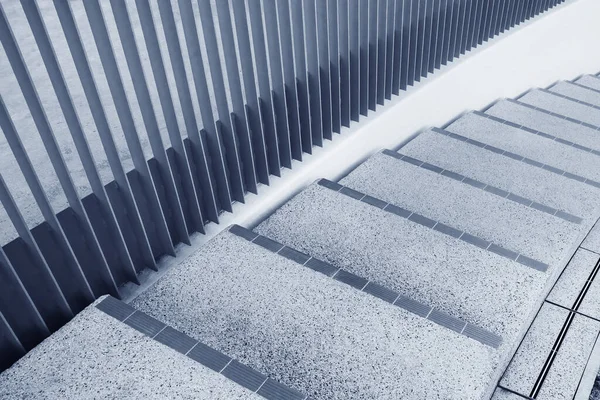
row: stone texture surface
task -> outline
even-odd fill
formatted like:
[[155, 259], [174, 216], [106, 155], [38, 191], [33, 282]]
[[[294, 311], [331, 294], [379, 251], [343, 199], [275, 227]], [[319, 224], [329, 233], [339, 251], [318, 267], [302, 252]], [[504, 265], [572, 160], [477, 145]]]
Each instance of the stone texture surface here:
[[600, 126], [600, 110], [576, 102], [556, 95], [538, 90], [532, 90], [517, 100], [567, 117], [569, 117], [596, 126]]
[[367, 194], [469, 233], [508, 249], [549, 264], [558, 262], [569, 248], [579, 227], [569, 222], [469, 185], [383, 154], [378, 153], [341, 180], [340, 183]]
[[585, 75], [574, 81], [577, 83], [598, 90], [600, 90], [600, 79], [598, 76], [590, 75]]
[[[600, 183], [600, 156], [536, 135], [521, 129], [517, 128], [471, 113], [462, 117], [450, 125], [446, 130], [490, 145], [551, 166], [595, 181]], [[597, 137], [595, 142], [600, 143]]]
[[492, 115], [547, 134], [570, 141], [577, 144], [596, 150], [600, 150], [600, 142], [598, 139], [598, 131], [580, 124], [527, 107], [521, 104], [505, 100], [496, 103], [490, 108], [486, 110], [486, 114]]
[[[548, 300], [568, 308], [572, 308], [579, 294], [583, 288], [598, 260], [600, 256], [596, 254], [580, 248], [577, 251], [571, 260], [548, 296]], [[588, 296], [593, 297], [590, 292]], [[597, 303], [600, 305], [600, 298]], [[591, 300], [590, 304], [595, 300]]]
[[256, 369], [316, 399], [387, 399], [410, 398], [478, 399], [482, 396], [496, 362], [497, 353], [493, 349], [309, 269], [227, 232], [223, 232], [132, 302], [134, 306], [151, 315]]
[[497, 388], [494, 393], [492, 397], [492, 400], [523, 400], [523, 397], [501, 388]]
[[549, 89], [550, 91], [564, 95], [596, 106], [600, 106], [600, 93], [596, 92], [593, 90], [579, 86], [567, 81], [561, 81], [556, 84]]
[[533, 323], [526, 335], [500, 382], [502, 386], [525, 395], [529, 395], [559, 334], [564, 322], [567, 317], [569, 312], [559, 307], [545, 303], [540, 310]]
[[584, 316], [576, 315], [569, 329], [537, 397], [540, 400], [565, 400], [572, 399], [577, 389], [581, 377], [583, 373], [588, 359], [600, 330], [600, 323]]
[[401, 148], [399, 152], [404, 154], [483, 182], [554, 208], [565, 211], [583, 218], [595, 215], [598, 204], [597, 198], [600, 194], [600, 190], [586, 184], [560, 176], [552, 172], [509, 158], [461, 141], [430, 131], [426, 131]]
[[5, 399], [205, 399], [257, 399], [261, 398], [226, 378], [179, 353], [153, 340], [102, 312], [92, 305], [80, 313], [70, 322], [35, 348], [13, 366], [0, 375], [0, 398]]
[[315, 184], [306, 189], [282, 207], [256, 228], [257, 232], [388, 287], [404, 295], [496, 333], [509, 342], [520, 328], [545, 283], [545, 274], [485, 250]]
[[598, 131], [589, 127], [548, 114], [544, 112], [527, 107], [521, 103], [517, 103], [506, 100], [501, 100], [485, 111], [485, 113], [547, 134], [596, 150], [600, 150], [600, 143], [598, 140]]
[[593, 229], [590, 232], [582, 244], [582, 247], [597, 253], [600, 253], [600, 222], [597, 222]]

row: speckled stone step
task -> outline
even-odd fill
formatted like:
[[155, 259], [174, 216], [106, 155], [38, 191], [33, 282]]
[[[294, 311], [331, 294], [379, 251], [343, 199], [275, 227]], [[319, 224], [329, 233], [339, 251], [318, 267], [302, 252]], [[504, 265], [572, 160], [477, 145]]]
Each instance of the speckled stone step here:
[[595, 128], [600, 127], [600, 110], [589, 105], [583, 104], [570, 98], [566, 98], [561, 94], [544, 89], [535, 89], [527, 93], [518, 99], [520, 102], [529, 104], [567, 118], [574, 122], [587, 124]]
[[561, 117], [555, 116], [527, 104], [514, 100], [508, 99], [497, 102], [493, 106], [486, 110], [486, 114], [508, 121], [533, 131], [538, 135], [543, 134], [547, 138], [566, 145], [570, 145], [585, 151], [600, 151], [600, 132], [596, 129], [567, 120]]
[[132, 302], [133, 306], [274, 379], [315, 399], [381, 399], [418, 398], [480, 399], [489, 388], [491, 377], [497, 364], [497, 350], [351, 286], [300, 264], [293, 259], [296, 253], [275, 254], [269, 247], [274, 245], [266, 238], [252, 242], [228, 231], [224, 231], [166, 275]]
[[429, 130], [422, 133], [401, 148], [398, 153], [406, 155], [478, 181], [532, 201], [583, 218], [594, 218], [597, 213], [598, 201], [600, 194], [600, 189], [545, 169], [534, 163], [512, 154], [499, 154], [491, 149], [482, 148], [478, 144], [468, 143], [463, 139], [451, 137], [433, 130]]
[[585, 75], [573, 81], [581, 85], [583, 85], [596, 90], [600, 90], [600, 77], [599, 77], [595, 75]]
[[[505, 151], [536, 161], [549, 167], [570, 173], [573, 178], [582, 181], [591, 180], [589, 184], [600, 187], [600, 151], [589, 152], [591, 149], [581, 149], [559, 142], [547, 137], [542, 133], [520, 128], [520, 127], [492, 116], [478, 112], [472, 112], [463, 116], [444, 129], [445, 130], [493, 147]], [[600, 144], [600, 139], [596, 137], [596, 142]]]
[[495, 333], [510, 341], [522, 329], [522, 324], [530, 314], [546, 278], [546, 274], [488, 250], [478, 247], [481, 243], [479, 238], [458, 239], [441, 223], [436, 231], [436, 222], [416, 214], [407, 219], [411, 213], [397, 207], [387, 207], [384, 211], [373, 199], [365, 198], [361, 201], [355, 199], [352, 192], [347, 195], [317, 184], [313, 184], [284, 205], [256, 228], [256, 232], [394, 290], [401, 294]]
[[562, 81], [555, 84], [548, 89], [550, 92], [562, 95], [600, 108], [600, 92], [592, 88], [576, 83], [566, 81]]
[[0, 374], [0, 399], [77, 399], [90, 398], [138, 399], [142, 400], [151, 399], [188, 398], [212, 400], [217, 399], [258, 399], [262, 398], [227, 378], [173, 349], [106, 314], [93, 304], [86, 308], [67, 324], [32, 350], [9, 369]]
[[384, 151], [373, 156], [340, 181], [344, 185], [377, 198], [420, 214], [504, 247], [548, 264], [558, 263], [570, 248], [581, 225], [484, 190], [484, 186], [475, 184], [471, 181], [458, 181], [414, 160], [402, 159], [399, 153]]

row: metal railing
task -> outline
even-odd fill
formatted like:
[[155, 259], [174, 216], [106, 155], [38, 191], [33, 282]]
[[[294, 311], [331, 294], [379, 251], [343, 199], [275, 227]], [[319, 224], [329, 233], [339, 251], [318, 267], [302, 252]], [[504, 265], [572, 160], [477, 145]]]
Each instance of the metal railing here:
[[0, 200], [3, 206], [0, 229], [8, 232], [0, 250], [0, 370], [4, 369], [100, 295], [108, 293], [119, 298], [119, 285], [137, 281], [137, 273], [146, 268], [156, 269], [156, 260], [166, 254], [175, 255], [174, 244], [189, 243], [192, 232], [204, 232], [205, 223], [219, 221], [219, 216], [270, 179], [319, 146], [409, 86], [492, 37], [562, 2], [558, 0], [177, 0], [69, 0], [0, 0], [0, 77], [0, 126], [5, 140], [0, 145]]

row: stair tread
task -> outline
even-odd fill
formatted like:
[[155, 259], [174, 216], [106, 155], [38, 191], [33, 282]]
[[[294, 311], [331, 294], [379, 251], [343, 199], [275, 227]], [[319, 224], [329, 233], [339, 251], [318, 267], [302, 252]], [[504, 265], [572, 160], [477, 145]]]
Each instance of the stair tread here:
[[557, 83], [547, 90], [552, 92], [567, 96], [580, 101], [591, 104], [595, 106], [600, 106], [600, 93], [590, 88], [580, 86], [571, 82], [566, 81], [562, 81]]
[[545, 281], [545, 274], [470, 244], [318, 185], [312, 185], [287, 203], [256, 228], [257, 232], [325, 261], [390, 288], [406, 296], [505, 337], [513, 337]]
[[545, 110], [586, 123], [590, 124], [596, 127], [600, 127], [600, 110], [594, 108], [562, 97], [555, 93], [539, 89], [534, 89], [518, 99], [521, 102], [532, 105]]
[[9, 369], [0, 374], [0, 398], [121, 398], [136, 399], [188, 397], [198, 399], [257, 399], [262, 398], [219, 374], [152, 339], [90, 305], [66, 325], [35, 348]]
[[399, 150], [401, 153], [480, 181], [556, 209], [564, 211], [583, 218], [588, 218], [594, 215], [597, 205], [597, 198], [600, 193], [596, 188], [543, 169], [476, 146], [429, 130], [422, 133]]
[[598, 76], [590, 75], [585, 75], [574, 81], [577, 83], [591, 88], [596, 90], [600, 90], [600, 80]]
[[135, 307], [222, 352], [293, 388], [316, 398], [341, 398], [350, 394], [356, 398], [401, 398], [407, 396], [422, 398], [478, 398], [482, 396], [496, 362], [495, 351], [491, 348], [312, 270], [229, 232], [223, 232], [133, 301]]
[[507, 199], [470, 185], [383, 154], [379, 153], [372, 157], [339, 182], [344, 185], [396, 205], [421, 214], [427, 217], [472, 234], [501, 246], [549, 264], [557, 263], [570, 248], [578, 229], [572, 223], [549, 214]]
[[[481, 115], [469, 113], [452, 123], [445, 130], [495, 147], [507, 151], [517, 154], [585, 178], [600, 182], [600, 155], [595, 154], [545, 138], [522, 129], [498, 122]], [[600, 144], [600, 137], [595, 140]]]
[[488, 114], [546, 134], [569, 141], [588, 148], [596, 150], [600, 150], [600, 136], [597, 130], [529, 107], [523, 103], [511, 100], [503, 100], [496, 103], [485, 112]]

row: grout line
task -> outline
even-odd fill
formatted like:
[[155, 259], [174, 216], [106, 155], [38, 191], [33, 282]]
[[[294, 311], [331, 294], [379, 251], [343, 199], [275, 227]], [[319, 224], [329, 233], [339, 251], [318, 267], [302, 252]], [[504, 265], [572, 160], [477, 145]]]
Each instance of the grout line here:
[[183, 355], [188, 356], [188, 354], [201, 342], [197, 341], [196, 342], [196, 343]]
[[227, 363], [219, 372], [221, 374], [222, 374], [226, 367], [227, 368], [233, 360], [233, 358], [230, 358], [230, 359]]
[[166, 329], [167, 325], [165, 323], [165, 327], [164, 325], [162, 329], [161, 329], [153, 336], [150, 338], [154, 339], [163, 331]]
[[600, 322], [600, 319], [581, 312], [577, 310], [572, 309], [566, 306], [564, 306], [553, 301], [545, 299], [547, 300], [544, 301], [550, 304], [563, 309], [567, 311], [573, 312], [577, 314], [595, 321]]
[[[358, 276], [342, 268], [338, 268], [329, 278], [345, 284], [364, 293], [368, 294], [385, 302], [403, 309], [403, 310], [422, 317], [436, 324], [456, 332], [456, 330], [428, 318], [433, 311], [437, 311], [432, 307], [428, 306], [415, 300], [407, 298], [420, 306], [429, 308], [428, 314], [424, 317], [416, 312], [400, 305], [396, 305], [396, 301], [403, 295], [397, 292], [384, 287], [387, 291], [388, 290], [396, 295], [393, 301], [389, 301], [370, 293], [364, 291], [368, 284], [374, 282], [370, 280], [366, 280], [366, 282], [360, 289], [347, 283], [335, 279], [336, 276], [342, 271], [358, 278]], [[478, 328], [486, 332], [485, 336], [492, 337], [492, 344], [488, 341], [464, 334], [463, 332], [468, 324], [467, 322], [447, 314], [451, 318], [464, 324], [462, 329], [459, 333], [490, 347], [494, 348], [498, 348], [502, 341], [502, 338], [494, 333], [485, 329], [478, 327]], [[289, 259], [289, 260], [294, 262], [307, 268], [312, 269], [306, 265], [310, 259], [317, 260], [334, 268], [336, 268], [332, 265], [314, 257], [310, 256], [307, 260], [302, 263]], [[231, 233], [239, 237], [252, 243], [254, 239], [250, 241], [242, 235], [230, 230]], [[264, 249], [281, 256], [279, 253], [266, 248]], [[233, 225], [237, 227], [236, 230], [241, 228], [247, 231], [248, 229]], [[266, 236], [259, 235], [256, 237], [264, 237]], [[312, 270], [316, 272], [322, 272], [320, 271]], [[328, 276], [323, 271], [322, 273]]]
[[137, 310], [133, 309], [135, 310], [129, 314], [126, 318], [121, 321], [122, 322], [124, 322], [130, 318]]
[[268, 380], [269, 378], [267, 377], [261, 384], [254, 392], [254, 393], [258, 393], [262, 387]]
[[[421, 164], [421, 168], [425, 169], [431, 172], [439, 174], [451, 179], [453, 179], [466, 184], [473, 187], [487, 192], [495, 195], [499, 197], [514, 201], [508, 197], [511, 195], [517, 196], [516, 194], [506, 191], [465, 176], [459, 180], [449, 175], [443, 175], [443, 172], [448, 170], [440, 168], [440, 172], [435, 172], [428, 169], [422, 166], [424, 162]], [[583, 219], [574, 215], [573, 215], [561, 210], [557, 210], [553, 213], [549, 213], [548, 211], [536, 209], [537, 210], [557, 217], [572, 223], [581, 224], [583, 221]], [[472, 181], [485, 186], [481, 186], [483, 187], [471, 185], [467, 182], [464, 182], [467, 178]], [[504, 195], [497, 194], [498, 192], [507, 193]], [[405, 162], [407, 161], [402, 158], [396, 158]], [[534, 202], [526, 198], [527, 201], [531, 201], [532, 204]], [[383, 153], [381, 153], [387, 155], [389, 154]], [[491, 190], [487, 189], [491, 187]], [[530, 206], [526, 207], [534, 208]], [[520, 204], [525, 205], [521, 203]]]
[[516, 391], [503, 386], [499, 384], [496, 386], [498, 387], [513, 394], [528, 400], [536, 400], [531, 397], [527, 395], [524, 395]]

